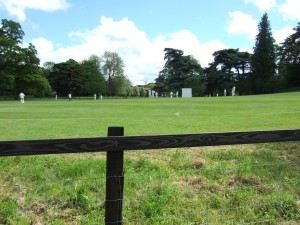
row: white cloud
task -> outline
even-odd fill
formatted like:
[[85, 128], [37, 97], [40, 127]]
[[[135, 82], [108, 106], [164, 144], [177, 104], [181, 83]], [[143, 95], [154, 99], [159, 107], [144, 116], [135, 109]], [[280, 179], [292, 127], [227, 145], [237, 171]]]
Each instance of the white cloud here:
[[284, 20], [300, 20], [300, 1], [298, 0], [286, 0], [286, 2], [282, 5], [279, 7], [279, 11], [282, 15]]
[[125, 73], [134, 84], [143, 84], [146, 82], [153, 82], [164, 65], [164, 48], [168, 47], [183, 50], [185, 55], [193, 55], [201, 64], [203, 68], [213, 61], [212, 52], [226, 48], [224, 44], [217, 40], [213, 40], [202, 44], [193, 33], [187, 30], [182, 30], [172, 34], [166, 35], [160, 34], [152, 41], [149, 40], [145, 32], [138, 29], [133, 22], [125, 18], [119, 21], [115, 21], [111, 18], [101, 17], [99, 26], [91, 30], [79, 31], [73, 32], [69, 34], [69, 38], [77, 40], [80, 44], [72, 46], [62, 47], [54, 50], [55, 44], [44, 38], [37, 38], [32, 41], [36, 48], [42, 64], [47, 61], [52, 61], [57, 63], [65, 61], [71, 58], [77, 61], [81, 61], [93, 54], [100, 56], [106, 51], [113, 51], [118, 53], [123, 60], [125, 65]]
[[[224, 44], [217, 40], [212, 40], [208, 42], [204, 43], [200, 43], [200, 42], [196, 36], [196, 35], [191, 32], [187, 30], [182, 30], [178, 32], [168, 35], [163, 36], [159, 36], [156, 41], [155, 45], [161, 46], [161, 48], [173, 48], [183, 50], [185, 55], [193, 55], [200, 63], [202, 67], [205, 67], [214, 60], [212, 55], [213, 53], [214, 52], [218, 50], [227, 48]], [[160, 42], [159, 44], [157, 43]]]
[[243, 13], [244, 12], [238, 11], [234, 11], [236, 12], [230, 12], [229, 15], [229, 20], [227, 25], [225, 29], [226, 29], [227, 33], [235, 35], [247, 35], [249, 40], [254, 40], [256, 35], [257, 35], [258, 31], [257, 27], [258, 21], [254, 19], [251, 15]]
[[23, 21], [27, 18], [25, 13], [26, 9], [31, 9], [47, 11], [53, 11], [70, 8], [70, 4], [66, 1], [68, 0], [0, 0], [0, 8], [2, 8], [8, 12], [11, 16], [17, 17], [18, 20]]
[[240, 50], [238, 51], [243, 52], [247, 52], [251, 54], [253, 54], [253, 48], [246, 47], [242, 47], [238, 49]]
[[47, 54], [53, 52], [53, 43], [50, 41], [44, 38], [37, 38], [32, 40], [32, 44], [37, 48], [38, 48], [38, 53], [39, 57], [43, 60], [43, 63], [47, 61], [51, 61], [51, 56]]
[[285, 27], [280, 30], [275, 31], [273, 36], [276, 41], [277, 44], [279, 44], [283, 43], [286, 38], [295, 32], [296, 31], [294, 31], [292, 26], [287, 26]]
[[267, 11], [269, 10], [276, 5], [276, 0], [244, 0], [244, 2], [248, 4], [249, 3], [254, 5], [260, 9], [262, 11]]

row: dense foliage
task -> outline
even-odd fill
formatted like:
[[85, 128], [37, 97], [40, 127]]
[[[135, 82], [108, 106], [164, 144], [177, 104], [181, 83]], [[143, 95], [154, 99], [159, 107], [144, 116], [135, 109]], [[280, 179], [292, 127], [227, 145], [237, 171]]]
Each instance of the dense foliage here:
[[165, 58], [166, 62], [165, 66], [162, 71], [161, 70], [158, 77], [156, 80], [156, 86], [153, 88], [160, 93], [172, 91], [174, 92], [181, 91], [182, 88], [187, 87], [193, 88], [194, 92], [194, 96], [199, 96], [203, 93], [205, 88], [202, 84], [203, 84], [203, 71], [201, 66], [197, 60], [193, 56], [187, 55], [189, 56], [183, 56], [183, 51], [175, 49], [169, 48], [165, 48]]
[[262, 93], [266, 93], [275, 92], [278, 87], [274, 84], [276, 64], [275, 63], [276, 58], [275, 53], [274, 38], [273, 40], [270, 24], [268, 20], [267, 14], [265, 13], [262, 18], [258, 26], [259, 32], [256, 38], [256, 42], [253, 55], [251, 59], [252, 73], [251, 81], [250, 83], [252, 88], [252, 92], [257, 94]]
[[39, 60], [36, 55], [37, 53], [34, 46], [30, 43], [28, 47], [22, 47], [22, 41], [24, 34], [19, 24], [15, 22], [9, 20], [3, 19], [0, 30], [0, 95], [17, 93], [21, 91], [38, 96], [42, 96], [46, 93], [50, 91], [50, 87], [48, 82], [39, 66]]
[[154, 87], [157, 91], [162, 92], [180, 91], [184, 87], [193, 87], [193, 96], [197, 96], [206, 95], [210, 96], [223, 95], [226, 90], [227, 95], [231, 94], [231, 90], [234, 86], [239, 95], [252, 94], [274, 93], [290, 89], [300, 89], [300, 22], [295, 29], [295, 33], [289, 36], [280, 46], [276, 46], [273, 38], [270, 24], [266, 12], [262, 17], [258, 25], [259, 32], [256, 37], [256, 41], [253, 54], [246, 52], [240, 52], [239, 49], [225, 49], [217, 51], [213, 53], [214, 61], [202, 70], [200, 64], [194, 60], [192, 56], [184, 56], [182, 50], [165, 48], [165, 65], [163, 69], [159, 74]]
[[29, 95], [39, 97], [56, 94], [65, 96], [69, 93], [76, 95], [88, 95], [99, 94], [112, 96], [121, 95], [127, 95], [131, 93], [132, 86], [129, 80], [124, 74], [124, 63], [118, 54], [114, 52], [107, 52], [101, 57], [93, 55], [81, 62], [70, 59], [65, 62], [58, 63], [50, 62], [46, 62], [43, 67], [39, 67], [40, 61], [38, 58], [35, 48], [31, 43], [26, 48], [22, 46], [22, 41], [24, 33], [19, 23], [4, 19], [3, 18], [0, 30], [0, 95], [17, 95], [21, 91]]
[[293, 32], [280, 46], [275, 45], [268, 15], [264, 13], [258, 25], [258, 31], [253, 54], [246, 52], [241, 52], [237, 49], [223, 49], [213, 53], [214, 59], [206, 68], [202, 68], [200, 63], [191, 55], [185, 55], [181, 49], [165, 48], [165, 65], [156, 78], [155, 83], [133, 86], [124, 73], [125, 64], [118, 53], [106, 51], [101, 57], [94, 55], [80, 62], [70, 59], [65, 62], [56, 63], [52, 62], [45, 62], [42, 68], [35, 48], [31, 43], [25, 48], [22, 42], [24, 33], [19, 23], [9, 20], [3, 19], [0, 28], [0, 95], [16, 95], [20, 92], [39, 97], [56, 94], [65, 96], [69, 93], [84, 96], [98, 95], [117, 96], [147, 96], [149, 88], [155, 91], [161, 96], [167, 96], [172, 92], [181, 94], [182, 88], [192, 88], [194, 96], [213, 96], [226, 94], [230, 96], [232, 87], [236, 87], [236, 93], [240, 95], [270, 93], [300, 89], [300, 22]]
[[284, 79], [285, 83], [286, 86], [290, 88], [300, 87], [300, 21], [295, 29], [294, 27], [294, 29], [295, 33], [294, 33], [288, 37], [279, 49], [279, 71], [282, 75]]

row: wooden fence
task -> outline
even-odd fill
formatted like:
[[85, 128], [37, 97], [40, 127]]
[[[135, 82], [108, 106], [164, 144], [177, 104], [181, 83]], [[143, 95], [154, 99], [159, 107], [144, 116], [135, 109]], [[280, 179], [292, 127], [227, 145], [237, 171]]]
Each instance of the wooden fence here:
[[122, 211], [123, 195], [124, 179], [123, 168], [124, 150], [131, 150], [162, 149], [208, 146], [246, 144], [279, 142], [296, 141], [300, 141], [300, 129], [288, 130], [255, 131], [243, 132], [210, 133], [194, 134], [164, 135], [142, 136], [124, 136], [124, 127], [108, 127], [108, 137], [90, 138], [63, 139], [41, 140], [7, 141], [0, 141], [0, 156], [38, 155], [51, 154], [76, 153], [99, 152], [107, 152], [106, 177], [106, 191], [105, 214], [105, 223], [116, 225], [122, 224]]

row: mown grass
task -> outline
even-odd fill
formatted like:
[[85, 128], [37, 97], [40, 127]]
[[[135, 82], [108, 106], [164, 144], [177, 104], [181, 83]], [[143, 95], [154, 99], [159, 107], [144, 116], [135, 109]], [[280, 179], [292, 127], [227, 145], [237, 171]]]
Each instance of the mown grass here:
[[[70, 102], [64, 99], [58, 100], [29, 100], [22, 104], [17, 101], [0, 101], [0, 140], [34, 139], [106, 136], [107, 126], [125, 126], [125, 135], [171, 134], [210, 132], [282, 129], [299, 128], [300, 106], [299, 102], [300, 92], [295, 93], [254, 96], [244, 96], [209, 98], [183, 98], [124, 99], [84, 100], [74, 100]], [[174, 115], [179, 111], [179, 116]]]
[[[155, 150], [151, 151], [129, 151], [125, 153], [124, 224], [300, 224], [300, 142], [284, 143], [228, 146]], [[168, 134], [255, 130], [282, 129], [299, 128], [300, 114], [299, 93], [288, 94], [219, 98], [167, 99], [106, 99], [102, 101], [84, 100], [75, 100], [71, 102], [64, 100], [31, 100], [21, 104], [17, 101], [0, 101], [0, 140], [35, 139], [106, 136], [107, 126], [124, 126], [126, 135]], [[104, 218], [105, 184], [105, 153], [87, 153], [41, 156], [0, 157], [0, 224], [103, 224]]]

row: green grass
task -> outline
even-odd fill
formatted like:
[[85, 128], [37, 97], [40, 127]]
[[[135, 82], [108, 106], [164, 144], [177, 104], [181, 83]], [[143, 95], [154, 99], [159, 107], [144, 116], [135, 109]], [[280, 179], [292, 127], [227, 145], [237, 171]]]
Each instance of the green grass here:
[[[29, 100], [22, 104], [17, 101], [0, 101], [0, 140], [37, 139], [76, 137], [85, 137], [106, 136], [108, 126], [125, 126], [125, 135], [171, 134], [211, 132], [234, 131], [267, 130], [272, 129], [286, 129], [299, 128], [300, 122], [300, 92], [293, 93], [255, 96], [243, 96], [211, 98], [183, 98], [124, 99], [106, 99], [99, 101], [74, 99], [71, 103], [66, 100]], [[174, 115], [179, 111], [179, 116]]]
[[[284, 143], [172, 149], [163, 149], [152, 151], [129, 151], [125, 154], [124, 224], [300, 224], [300, 142]], [[210, 98], [172, 99], [163, 98], [155, 99], [107, 99], [101, 100], [75, 99], [71, 102], [64, 100], [25, 100], [25, 104], [15, 101], [0, 101], [0, 140], [39, 139], [87, 137], [107, 136], [107, 126], [125, 126], [125, 135], [170, 134], [281, 129], [298, 129], [300, 125], [300, 92], [282, 94]], [[104, 218], [105, 184], [105, 173], [106, 161], [104, 153], [89, 153], [87, 154], [75, 154], [32, 156], [0, 157], [0, 224], [103, 224]]]

